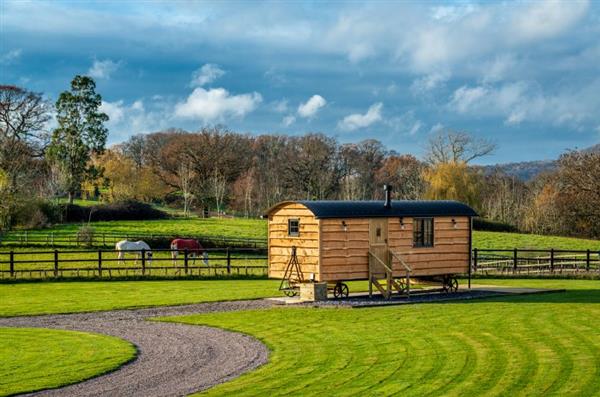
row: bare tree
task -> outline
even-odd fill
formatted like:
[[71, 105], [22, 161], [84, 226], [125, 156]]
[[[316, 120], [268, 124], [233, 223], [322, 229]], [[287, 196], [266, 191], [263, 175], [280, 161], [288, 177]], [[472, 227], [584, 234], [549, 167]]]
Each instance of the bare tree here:
[[[13, 140], [25, 142], [33, 148], [42, 149], [49, 139], [49, 133], [45, 131], [45, 127], [50, 118], [50, 111], [51, 105], [43, 98], [41, 94], [28, 91], [19, 87], [6, 85], [0, 85], [0, 138], [4, 144], [8, 141]], [[42, 155], [39, 151], [37, 155]]]
[[217, 208], [217, 212], [220, 216], [221, 213], [227, 185], [227, 181], [225, 177], [218, 168], [214, 168], [213, 174], [211, 178], [211, 183], [213, 191], [215, 202]]
[[184, 160], [180, 162], [177, 173], [178, 180], [181, 191], [183, 198], [183, 208], [184, 216], [189, 216], [191, 206], [194, 196], [191, 190], [192, 182], [194, 175], [190, 162], [184, 159]]
[[427, 145], [425, 158], [426, 162], [433, 165], [443, 163], [456, 163], [461, 162], [468, 163], [477, 158], [493, 153], [496, 148], [496, 144], [486, 139], [480, 139], [473, 137], [470, 133], [447, 130], [434, 135], [430, 140]]
[[377, 184], [380, 186], [384, 184], [388, 184], [394, 186], [393, 195], [394, 199], [413, 200], [422, 199], [425, 193], [427, 187], [423, 177], [423, 173], [425, 169], [425, 164], [416, 159], [414, 156], [408, 155], [396, 156], [398, 155], [391, 155], [385, 159], [381, 168], [377, 171], [376, 176]]
[[8, 184], [7, 189], [13, 192], [17, 190], [18, 185], [25, 185], [26, 181], [22, 180], [29, 172], [28, 162], [33, 158], [41, 156], [49, 138], [49, 134], [45, 129], [47, 123], [50, 119], [50, 104], [43, 99], [41, 94], [31, 92], [16, 86], [0, 85], [0, 166], [5, 172]]

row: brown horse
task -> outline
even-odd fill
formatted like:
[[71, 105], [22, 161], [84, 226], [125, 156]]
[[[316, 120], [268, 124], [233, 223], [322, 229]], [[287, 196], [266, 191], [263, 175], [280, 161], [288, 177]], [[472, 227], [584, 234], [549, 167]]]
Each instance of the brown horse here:
[[179, 252], [187, 251], [192, 258], [194, 264], [196, 257], [204, 254], [204, 249], [200, 243], [196, 240], [192, 239], [174, 239], [170, 245], [173, 264], [176, 264], [176, 260]]

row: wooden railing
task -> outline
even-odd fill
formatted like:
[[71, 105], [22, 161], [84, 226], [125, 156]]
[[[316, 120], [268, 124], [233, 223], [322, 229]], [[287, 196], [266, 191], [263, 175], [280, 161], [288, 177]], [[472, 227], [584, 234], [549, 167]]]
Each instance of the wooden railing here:
[[[390, 266], [386, 263], [373, 252], [369, 251], [369, 296], [372, 297], [373, 285], [378, 289], [385, 299], [390, 299], [392, 292], [392, 287], [396, 289], [401, 294], [405, 293], [410, 297], [410, 273], [412, 270], [399, 255], [391, 250], [387, 250]], [[392, 258], [394, 258], [400, 262], [406, 272], [406, 288], [403, 288], [401, 284], [393, 278], [393, 273]], [[386, 284], [386, 288], [383, 287], [377, 278], [377, 274], [381, 274], [373, 268], [375, 263], [384, 269]]]

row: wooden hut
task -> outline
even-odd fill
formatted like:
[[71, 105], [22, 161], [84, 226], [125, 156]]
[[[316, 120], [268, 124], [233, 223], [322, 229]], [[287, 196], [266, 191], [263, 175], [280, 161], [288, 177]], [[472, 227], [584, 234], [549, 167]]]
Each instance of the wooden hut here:
[[[286, 201], [273, 206], [265, 215], [268, 219], [268, 251], [269, 277], [287, 280], [291, 284], [305, 281], [326, 282], [334, 286], [334, 295], [347, 295], [348, 289], [343, 280], [369, 280], [370, 291], [374, 285], [388, 298], [394, 289], [404, 293], [409, 291], [411, 277], [416, 278], [438, 279], [446, 289], [454, 290], [458, 287], [455, 275], [469, 273], [470, 265], [472, 217], [477, 215], [473, 209], [462, 203], [454, 201], [391, 201], [387, 190], [386, 201]], [[284, 290], [290, 290], [294, 285], [284, 284]]]

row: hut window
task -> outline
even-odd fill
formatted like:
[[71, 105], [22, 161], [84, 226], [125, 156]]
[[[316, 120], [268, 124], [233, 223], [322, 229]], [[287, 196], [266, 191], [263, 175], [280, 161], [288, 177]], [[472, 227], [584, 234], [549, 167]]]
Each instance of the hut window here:
[[288, 219], [288, 235], [291, 236], [299, 236], [299, 219]]
[[432, 247], [434, 242], [433, 227], [433, 218], [415, 218], [413, 228], [413, 247]]

